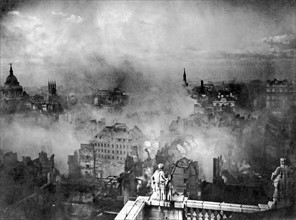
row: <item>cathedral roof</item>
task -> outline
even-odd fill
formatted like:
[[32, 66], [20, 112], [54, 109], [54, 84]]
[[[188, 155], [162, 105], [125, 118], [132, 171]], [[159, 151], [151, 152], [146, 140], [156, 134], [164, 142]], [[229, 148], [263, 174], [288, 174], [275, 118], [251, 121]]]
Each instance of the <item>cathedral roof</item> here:
[[19, 83], [16, 77], [13, 75], [12, 64], [10, 66], [10, 73], [6, 79], [5, 85], [12, 86], [18, 86], [19, 84]]

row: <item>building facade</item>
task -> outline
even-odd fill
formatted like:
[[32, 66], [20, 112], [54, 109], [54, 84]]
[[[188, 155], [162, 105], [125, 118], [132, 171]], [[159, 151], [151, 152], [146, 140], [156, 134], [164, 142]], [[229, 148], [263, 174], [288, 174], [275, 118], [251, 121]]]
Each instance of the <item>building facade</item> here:
[[[135, 160], [143, 160], [144, 145], [146, 138], [140, 129], [135, 125], [131, 130], [125, 124], [121, 123], [117, 123], [111, 126], [106, 126], [89, 141], [89, 144], [82, 144], [79, 150], [78, 159], [78, 167], [82, 176], [89, 176], [105, 177], [111, 175], [118, 175], [124, 171], [124, 166], [127, 155], [131, 156], [135, 158]], [[72, 172], [75, 165], [75, 163], [68, 161], [69, 165], [69, 171]]]
[[296, 103], [295, 96], [295, 92], [292, 83], [288, 82], [288, 80], [284, 80], [280, 81], [280, 80], [275, 79], [273, 80], [268, 80], [266, 83], [266, 108], [270, 109], [287, 110], [291, 105], [295, 105]]

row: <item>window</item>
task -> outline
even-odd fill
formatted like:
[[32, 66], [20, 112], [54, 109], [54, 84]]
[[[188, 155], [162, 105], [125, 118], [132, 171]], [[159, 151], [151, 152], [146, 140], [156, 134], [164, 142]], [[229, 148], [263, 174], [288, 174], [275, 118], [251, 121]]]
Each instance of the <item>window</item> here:
[[120, 145], [120, 148], [122, 148], [122, 145]]
[[113, 155], [114, 154], [114, 150], [112, 150]]
[[117, 154], [119, 153], [118, 149], [117, 152], [116, 150]]
[[112, 144], [112, 148], [114, 148], [114, 144]]
[[119, 159], [118, 155], [117, 158], [118, 159]]
[[90, 168], [90, 167], [87, 163], [86, 168]]
[[116, 144], [116, 148], [118, 148], [118, 144]]
[[89, 159], [89, 157], [90, 156], [86, 155], [86, 159]]
[[123, 148], [125, 148], [125, 145], [123, 145]]
[[108, 152], [109, 153], [110, 153], [109, 149]]

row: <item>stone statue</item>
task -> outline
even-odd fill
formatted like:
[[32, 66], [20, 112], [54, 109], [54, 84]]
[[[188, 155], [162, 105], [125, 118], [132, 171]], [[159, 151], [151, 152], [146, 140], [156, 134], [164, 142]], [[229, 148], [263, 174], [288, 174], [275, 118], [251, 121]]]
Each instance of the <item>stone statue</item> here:
[[164, 172], [163, 170], [164, 166], [161, 162], [158, 166], [158, 168], [154, 173], [152, 177], [152, 185], [153, 193], [152, 198], [155, 198], [159, 200], [164, 200], [165, 198], [165, 187], [166, 183], [168, 180], [165, 176]]
[[286, 158], [280, 158], [280, 166], [276, 168], [276, 170], [272, 173], [271, 178], [272, 182], [273, 181], [274, 190], [272, 206], [274, 208], [281, 199], [286, 199], [289, 195], [288, 196], [288, 192], [290, 189], [290, 177], [293, 172], [293, 169], [289, 166], [287, 164]]

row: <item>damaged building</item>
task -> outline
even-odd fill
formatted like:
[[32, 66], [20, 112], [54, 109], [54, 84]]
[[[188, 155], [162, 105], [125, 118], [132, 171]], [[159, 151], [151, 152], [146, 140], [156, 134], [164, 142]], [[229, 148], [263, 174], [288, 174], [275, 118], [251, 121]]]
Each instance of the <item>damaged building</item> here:
[[[124, 169], [124, 165], [127, 154], [139, 160], [143, 160], [144, 144], [146, 137], [136, 125], [130, 130], [125, 123], [117, 123], [111, 126], [106, 126], [89, 141], [89, 144], [81, 144], [78, 155], [76, 161], [80, 170], [81, 175], [84, 176], [88, 175], [104, 177], [110, 175], [119, 175]], [[76, 166], [75, 162], [75, 157], [68, 157], [73, 163], [69, 163], [69, 170], [73, 171], [74, 170], [73, 166]]]
[[92, 103], [93, 105], [101, 108], [105, 108], [109, 110], [118, 110], [123, 107], [127, 105], [129, 100], [128, 95], [124, 92], [120, 90], [117, 88], [113, 89], [115, 90], [98, 90], [94, 92], [91, 96]]
[[32, 159], [30, 157], [24, 156], [20, 162], [17, 157], [17, 153], [11, 152], [2, 153], [0, 172], [1, 183], [0, 187], [1, 191], [0, 202], [2, 208], [6, 207], [19, 201], [34, 193], [36, 188], [40, 187], [53, 181], [59, 175], [59, 171], [55, 167], [54, 155], [48, 156], [47, 153], [43, 151], [39, 153], [38, 158]]

